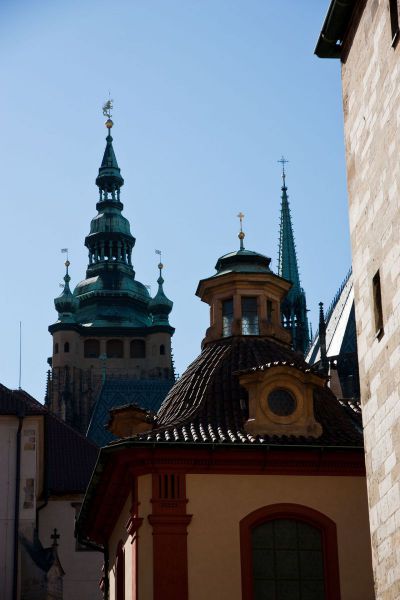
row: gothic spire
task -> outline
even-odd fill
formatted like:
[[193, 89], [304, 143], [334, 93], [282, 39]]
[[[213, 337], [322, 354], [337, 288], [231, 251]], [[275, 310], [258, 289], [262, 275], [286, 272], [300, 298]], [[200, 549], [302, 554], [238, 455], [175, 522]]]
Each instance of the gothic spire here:
[[281, 310], [283, 326], [291, 331], [293, 348], [305, 354], [310, 341], [307, 313], [306, 298], [305, 293], [301, 286], [290, 210], [287, 191], [285, 165], [288, 162], [283, 156], [278, 162], [282, 164], [282, 185], [280, 227], [278, 262], [278, 275], [291, 282], [292, 286], [282, 303]]
[[297, 258], [291, 216], [287, 192], [285, 166], [288, 161], [283, 157], [278, 162], [282, 163], [282, 185], [280, 227], [279, 249], [278, 260], [278, 274], [282, 277], [292, 282], [293, 287], [290, 294], [300, 289], [300, 282]]

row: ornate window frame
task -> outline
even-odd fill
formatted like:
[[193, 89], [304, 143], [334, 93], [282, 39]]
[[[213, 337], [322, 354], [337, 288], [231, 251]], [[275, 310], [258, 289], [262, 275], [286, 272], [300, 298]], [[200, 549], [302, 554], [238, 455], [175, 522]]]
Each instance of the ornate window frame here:
[[292, 519], [304, 522], [318, 529], [321, 533], [324, 565], [324, 577], [326, 588], [326, 600], [341, 600], [340, 590], [339, 567], [336, 524], [328, 517], [319, 511], [303, 505], [286, 503], [279, 503], [260, 508], [249, 514], [240, 521], [240, 542], [242, 585], [242, 600], [253, 600], [253, 575], [252, 552], [252, 542], [251, 535], [253, 528], [267, 521], [278, 519]]

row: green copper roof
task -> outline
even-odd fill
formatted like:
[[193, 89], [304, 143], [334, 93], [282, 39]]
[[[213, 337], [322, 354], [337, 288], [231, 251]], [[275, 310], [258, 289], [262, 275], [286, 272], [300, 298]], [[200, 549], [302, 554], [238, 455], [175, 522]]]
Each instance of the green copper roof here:
[[118, 165], [112, 143], [113, 139], [109, 132], [106, 139], [107, 144], [104, 153], [98, 176], [96, 179], [96, 185], [101, 189], [111, 192], [117, 188], [123, 187], [124, 181], [120, 173], [120, 169]]
[[[65, 322], [68, 308], [69, 320], [75, 323], [77, 327], [142, 329], [164, 326], [173, 334], [173, 328], [169, 326], [168, 315], [172, 308], [172, 302], [163, 294], [162, 283], [156, 296], [152, 301], [145, 285], [135, 279], [135, 273], [132, 262], [132, 252], [136, 241], [131, 233], [129, 221], [122, 215], [123, 205], [120, 199], [120, 189], [124, 182], [117, 161], [110, 133], [113, 122], [109, 118], [105, 125], [109, 130], [106, 140], [106, 146], [96, 182], [99, 189], [99, 199], [96, 205], [97, 214], [91, 221], [89, 233], [85, 239], [89, 260], [85, 278], [77, 284], [72, 295], [69, 286], [69, 275], [62, 295], [56, 301], [56, 307], [59, 312], [59, 322]], [[64, 315], [61, 321], [60, 313]]]
[[213, 276], [216, 277], [230, 272], [253, 273], [271, 273], [269, 266], [271, 260], [270, 258], [259, 253], [241, 248], [240, 250], [226, 254], [219, 258], [215, 267], [218, 272]]
[[294, 294], [301, 288], [299, 274], [296, 251], [287, 192], [287, 188], [285, 184], [285, 176], [283, 176], [283, 181], [281, 201], [280, 233], [278, 263], [278, 274], [282, 277], [292, 282], [293, 286], [290, 293]]
[[76, 302], [71, 291], [69, 286], [70, 278], [68, 269], [70, 264], [68, 260], [65, 263], [66, 269], [66, 273], [64, 277], [64, 285], [62, 293], [54, 300], [55, 307], [59, 315], [59, 321], [64, 323], [67, 322], [74, 322], [74, 315], [76, 308]]
[[152, 319], [153, 325], [169, 325], [169, 321], [168, 316], [171, 311], [173, 306], [173, 302], [167, 298], [164, 292], [163, 288], [164, 280], [162, 276], [162, 266], [160, 262], [159, 269], [160, 273], [157, 281], [158, 285], [158, 289], [157, 293], [154, 298], [150, 302], [149, 309], [152, 314]]
[[287, 161], [283, 157], [280, 161], [283, 166], [282, 179], [283, 183], [282, 185], [280, 227], [278, 262], [278, 275], [291, 282], [292, 286], [282, 303], [281, 307], [281, 311], [283, 319], [283, 325], [292, 331], [292, 341], [294, 349], [305, 353], [308, 347], [310, 341], [309, 336], [307, 312], [306, 299], [305, 293], [301, 286], [292, 224], [286, 184], [286, 176], [284, 166]]

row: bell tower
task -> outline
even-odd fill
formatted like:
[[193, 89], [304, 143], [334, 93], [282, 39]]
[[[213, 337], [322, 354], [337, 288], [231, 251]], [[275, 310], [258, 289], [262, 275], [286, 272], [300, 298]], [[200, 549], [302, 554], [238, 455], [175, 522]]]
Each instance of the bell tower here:
[[[101, 392], [109, 382], [130, 382], [129, 396], [125, 398], [120, 395], [115, 400], [116, 404], [139, 403], [135, 395], [135, 382], [147, 382], [151, 385], [162, 380], [164, 392], [175, 380], [171, 350], [171, 338], [175, 329], [168, 323], [173, 304], [164, 293], [163, 266], [160, 255], [158, 290], [154, 298], [150, 296], [147, 287], [137, 280], [132, 262], [132, 253], [136, 239], [131, 233], [129, 221], [122, 215], [121, 189], [124, 183], [113, 147], [111, 110], [112, 102], [108, 101], [103, 109], [107, 129], [106, 146], [96, 182], [99, 190], [96, 215], [91, 221], [89, 234], [85, 237], [85, 245], [88, 251], [88, 263], [85, 279], [78, 283], [72, 293], [70, 289], [69, 261], [67, 259], [63, 292], [54, 300], [59, 319], [48, 328], [54, 340], [45, 401], [50, 409], [79, 431], [86, 433], [95, 405], [102, 401]], [[102, 411], [108, 412], [109, 405]]]

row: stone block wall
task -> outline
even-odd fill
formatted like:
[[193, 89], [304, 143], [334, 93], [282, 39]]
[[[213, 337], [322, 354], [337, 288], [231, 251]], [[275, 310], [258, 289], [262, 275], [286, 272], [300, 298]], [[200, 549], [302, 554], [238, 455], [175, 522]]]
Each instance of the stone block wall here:
[[[367, 0], [359, 22], [349, 34], [342, 65], [343, 100], [349, 203], [349, 214], [353, 261], [353, 273], [360, 375], [363, 412], [372, 549], [377, 599], [394, 600], [400, 598], [400, 149], [400, 42], [393, 48], [389, 8], [389, 0]], [[381, 288], [383, 331], [377, 333], [376, 314], [379, 310], [372, 281], [379, 270]]]

